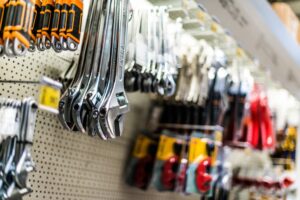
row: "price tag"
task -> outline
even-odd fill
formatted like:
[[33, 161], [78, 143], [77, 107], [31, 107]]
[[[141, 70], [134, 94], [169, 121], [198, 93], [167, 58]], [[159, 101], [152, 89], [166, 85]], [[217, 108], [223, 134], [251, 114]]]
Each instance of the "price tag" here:
[[219, 27], [217, 23], [216, 22], [212, 22], [211, 27], [210, 27], [212, 32], [217, 33], [219, 29]]
[[198, 19], [203, 22], [204, 22], [206, 18], [205, 14], [206, 13], [202, 11], [198, 11], [197, 14], [197, 19]]
[[237, 56], [239, 57], [243, 57], [245, 53], [243, 49], [241, 48], [237, 48], [236, 53]]
[[40, 108], [54, 113], [58, 113], [58, 108], [61, 95], [61, 85], [60, 83], [50, 79], [46, 77], [43, 77], [41, 83], [39, 97], [39, 106]]

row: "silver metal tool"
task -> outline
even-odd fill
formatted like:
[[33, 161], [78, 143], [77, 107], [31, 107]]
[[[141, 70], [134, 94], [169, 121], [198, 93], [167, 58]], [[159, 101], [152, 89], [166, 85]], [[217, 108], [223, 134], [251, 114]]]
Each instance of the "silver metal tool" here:
[[115, 64], [115, 73], [113, 73], [113, 85], [102, 104], [100, 110], [100, 123], [103, 131], [108, 133], [108, 138], [115, 138], [121, 136], [123, 128], [124, 118], [124, 114], [129, 111], [129, 107], [127, 98], [124, 87], [124, 76], [125, 58], [126, 40], [127, 32], [128, 10], [128, 0], [124, 0], [116, 3], [117, 8], [116, 11], [116, 15], [121, 15], [117, 25], [118, 32], [125, 33], [123, 34], [119, 34], [117, 39], [118, 43], [116, 45], [117, 51], [114, 53], [117, 53], [114, 64]]

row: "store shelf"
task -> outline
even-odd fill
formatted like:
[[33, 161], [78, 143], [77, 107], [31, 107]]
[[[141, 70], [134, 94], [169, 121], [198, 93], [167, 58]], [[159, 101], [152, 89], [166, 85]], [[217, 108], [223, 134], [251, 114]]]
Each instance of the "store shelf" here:
[[277, 80], [280, 84], [299, 99], [300, 99], [300, 81], [298, 78], [300, 75], [300, 48], [296, 42], [286, 30], [282, 23], [273, 11], [267, 0], [257, 0], [239, 1], [235, 0], [231, 1], [217, 1], [197, 0], [197, 2], [207, 8], [209, 14], [217, 16], [220, 20], [221, 25], [232, 33], [232, 35], [239, 43], [253, 58], [258, 60], [265, 71], [271, 73], [273, 80]]

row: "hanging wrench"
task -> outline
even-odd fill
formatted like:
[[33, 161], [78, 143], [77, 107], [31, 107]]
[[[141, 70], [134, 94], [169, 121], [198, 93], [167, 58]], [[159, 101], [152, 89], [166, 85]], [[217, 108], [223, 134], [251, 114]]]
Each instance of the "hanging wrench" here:
[[100, 29], [99, 33], [102, 34], [98, 36], [99, 38], [98, 43], [96, 48], [95, 59], [93, 62], [94, 68], [93, 77], [91, 84], [91, 86], [86, 94], [85, 103], [89, 108], [88, 110], [87, 127], [89, 135], [94, 136], [97, 134], [102, 138], [104, 137], [101, 132], [97, 131], [96, 126], [93, 119], [93, 111], [98, 106], [105, 88], [107, 75], [109, 64], [109, 52], [111, 48], [112, 21], [112, 12], [111, 10], [112, 6], [111, 0], [106, 1], [106, 7], [104, 13], [104, 17], [103, 15], [104, 22]]
[[116, 54], [116, 48], [115, 43], [116, 45], [117, 40], [116, 36], [118, 31], [117, 32], [116, 26], [117, 28], [117, 17], [116, 3], [114, 0], [110, 0], [110, 15], [108, 15], [110, 20], [110, 28], [112, 29], [110, 33], [111, 35], [106, 39], [110, 41], [110, 42], [111, 47], [110, 47], [108, 55], [104, 55], [109, 58], [109, 65], [108, 78], [103, 76], [103, 74], [100, 76], [104, 77], [100, 79], [101, 83], [98, 88], [103, 91], [102, 93], [101, 100], [92, 108], [92, 112], [90, 112], [89, 121], [89, 131], [92, 135], [97, 134], [101, 139], [105, 140], [108, 138], [107, 133], [103, 132], [99, 119], [100, 111], [101, 104], [102, 104], [106, 96], [105, 96], [110, 90], [112, 86], [113, 81], [112, 76], [113, 76], [114, 68], [112, 65], [113, 62], [112, 59]]
[[16, 6], [16, 0], [9, 0], [8, 4], [6, 4], [7, 15], [5, 21], [3, 37], [4, 43], [4, 51], [7, 56], [13, 56], [14, 54], [12, 48], [13, 50], [12, 36], [11, 34], [12, 28], [14, 24], [14, 14]]
[[32, 25], [31, 30], [30, 46], [27, 51], [34, 52], [36, 48], [35, 46], [37, 42], [37, 34], [39, 23], [40, 14], [41, 10], [41, 1], [39, 0], [35, 0], [35, 7], [34, 12]]
[[21, 113], [23, 121], [21, 123], [20, 133], [18, 139], [17, 147], [18, 152], [16, 154], [15, 159], [16, 167], [14, 177], [14, 182], [9, 187], [6, 195], [10, 199], [16, 199], [32, 192], [31, 188], [28, 188], [26, 184], [27, 182], [28, 174], [34, 170], [34, 164], [32, 160], [31, 153], [31, 148], [33, 140], [34, 131], [36, 116], [36, 112], [38, 107], [34, 100], [30, 98], [23, 100]]
[[70, 0], [70, 9], [68, 14], [67, 33], [67, 43], [68, 49], [72, 51], [76, 51], [80, 42], [80, 40], [82, 21], [83, 4], [82, 0]]
[[148, 43], [148, 53], [147, 58], [148, 56], [147, 62], [148, 60], [147, 65], [143, 74], [144, 74], [141, 84], [143, 89], [142, 91], [148, 93], [152, 92], [152, 84], [154, 77], [152, 73], [151, 72], [152, 67], [156, 64], [155, 49], [155, 44], [154, 37], [155, 33], [154, 22], [155, 15], [153, 9], [149, 9], [147, 19], [148, 17], [148, 39], [147, 37]]
[[157, 90], [158, 94], [168, 96], [172, 96], [175, 92], [176, 84], [171, 74], [169, 74], [169, 68], [166, 53], [167, 55], [168, 39], [166, 36], [167, 28], [166, 30], [167, 26], [166, 20], [167, 20], [165, 8], [161, 7], [159, 11], [160, 17], [160, 41], [159, 43], [161, 44], [159, 58], [159, 69], [157, 83]]
[[116, 36], [116, 40], [113, 46], [114, 51], [111, 56], [112, 62], [111, 61], [112, 67], [114, 72], [111, 72], [112, 76], [110, 80], [112, 82], [112, 86], [109, 90], [109, 92], [105, 95], [105, 99], [101, 105], [99, 114], [100, 118], [100, 124], [103, 131], [110, 138], [116, 138], [117, 136], [121, 136], [123, 128], [124, 114], [129, 111], [129, 107], [127, 97], [125, 93], [124, 84], [124, 70], [125, 62], [126, 40], [127, 35], [128, 13], [128, 0], [123, 0], [116, 2], [115, 1], [116, 17], [118, 19], [117, 30], [113, 32], [122, 33]]
[[99, 2], [97, 2], [97, 5], [95, 17], [93, 21], [92, 20], [92, 24], [91, 37], [90, 35], [91, 40], [87, 53], [87, 58], [85, 61], [84, 66], [85, 64], [85, 69], [79, 92], [79, 96], [75, 99], [72, 105], [72, 110], [71, 112], [73, 121], [74, 121], [76, 128], [80, 130], [81, 132], [85, 132], [86, 130], [86, 126], [85, 126], [87, 118], [88, 112], [88, 107], [85, 101], [85, 98], [93, 78], [92, 74], [93, 72], [93, 63], [95, 55], [96, 44], [98, 39], [98, 34], [104, 31], [99, 29], [104, 20], [100, 18], [102, 7], [105, 3], [102, 5], [102, 1]]
[[41, 36], [42, 34], [42, 39], [41, 46], [42, 44], [42, 49], [50, 49], [51, 47], [51, 30], [53, 18], [54, 6], [54, 0], [45, 0], [45, 10], [43, 18], [43, 22]]
[[13, 50], [14, 54], [18, 56], [25, 55], [25, 54], [30, 46], [30, 40], [33, 36], [32, 32], [31, 31], [32, 25], [34, 22], [34, 17], [35, 1], [37, 0], [17, 0], [16, 4], [15, 15], [14, 13], [15, 18], [15, 22], [13, 28], [12, 26]]
[[139, 34], [140, 30], [142, 16], [140, 10], [138, 10], [132, 12], [132, 25], [131, 29], [130, 40], [128, 46], [129, 49], [128, 54], [128, 59], [127, 63], [125, 67], [126, 70], [125, 75], [125, 85], [126, 91], [132, 92], [139, 91], [138, 80], [139, 73], [138, 75], [138, 70], [136, 70], [137, 62], [137, 40], [136, 35]]
[[88, 46], [90, 43], [91, 29], [93, 20], [95, 19], [94, 16], [97, 4], [97, 1], [91, 1], [89, 9], [89, 15], [88, 15], [86, 24], [84, 37], [81, 51], [78, 63], [77, 73], [68, 89], [65, 91], [61, 98], [59, 105], [59, 119], [62, 124], [66, 129], [70, 130], [74, 128], [74, 122], [73, 122], [71, 114], [72, 110], [72, 106], [75, 100], [79, 95], [79, 91], [81, 87], [81, 82], [83, 81], [85, 66], [85, 61], [87, 58], [88, 50]]
[[46, 49], [44, 45], [42, 43], [42, 31], [44, 18], [45, 14], [46, 4], [46, 0], [41, 0], [41, 6], [40, 11], [38, 15], [37, 26], [36, 45], [38, 50], [40, 51], [44, 51]]
[[4, 153], [4, 159], [3, 166], [4, 164], [3, 172], [2, 172], [4, 176], [3, 180], [4, 182], [4, 186], [0, 189], [4, 189], [4, 197], [7, 197], [6, 192], [8, 188], [13, 182], [13, 174], [15, 169], [14, 162], [16, 151], [17, 140], [17, 136], [13, 136], [15, 137], [10, 137], [6, 139], [7, 145], [5, 148]]
[[62, 50], [62, 44], [60, 43], [59, 36], [59, 31], [60, 17], [63, 4], [63, 0], [56, 0], [55, 3], [54, 11], [52, 20], [51, 35], [51, 45], [55, 52], [61, 52]]
[[60, 19], [59, 28], [60, 44], [62, 45], [62, 49], [64, 50], [68, 50], [67, 41], [67, 32], [68, 15], [70, 7], [70, 0], [63, 0], [63, 3], [61, 11]]

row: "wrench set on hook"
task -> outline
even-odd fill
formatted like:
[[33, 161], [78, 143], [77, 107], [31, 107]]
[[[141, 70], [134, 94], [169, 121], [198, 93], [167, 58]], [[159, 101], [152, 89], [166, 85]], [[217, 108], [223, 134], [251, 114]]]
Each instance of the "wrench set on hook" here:
[[58, 52], [65, 50], [76, 51], [80, 42], [80, 37], [83, 13], [83, 0], [4, 0], [0, 2], [0, 55], [15, 56], [20, 56], [25, 55], [27, 51], [34, 52], [37, 48], [40, 52], [51, 48]]
[[168, 33], [168, 12], [166, 7], [156, 7], [146, 10], [134, 10], [132, 13], [131, 19], [129, 23], [129, 52], [126, 66], [125, 81], [125, 87], [128, 92], [132, 92], [139, 91], [145, 93], [156, 93], [163, 96], [171, 96], [175, 93], [176, 85], [174, 78], [177, 72], [177, 60], [170, 41], [170, 36]]
[[126, 50], [127, 29], [129, 14], [129, 0], [95, 0], [90, 2], [88, 14], [82, 46], [75, 77], [70, 85], [62, 95], [59, 105], [59, 118], [64, 127], [68, 130], [78, 131], [87, 133], [91, 136], [98, 136], [102, 139], [116, 138], [121, 135], [123, 127], [124, 115], [130, 110], [124, 88], [124, 74]]
[[32, 191], [27, 185], [27, 181], [29, 173], [33, 172], [35, 168], [34, 165], [31, 154], [31, 149], [33, 141], [34, 131], [35, 126], [36, 114], [38, 107], [35, 101], [31, 98], [27, 98], [22, 101], [20, 101], [9, 99], [0, 99], [0, 113], [2, 117], [0, 121], [1, 130], [0, 131], [0, 199], [20, 200], [24, 196], [32, 192]]

